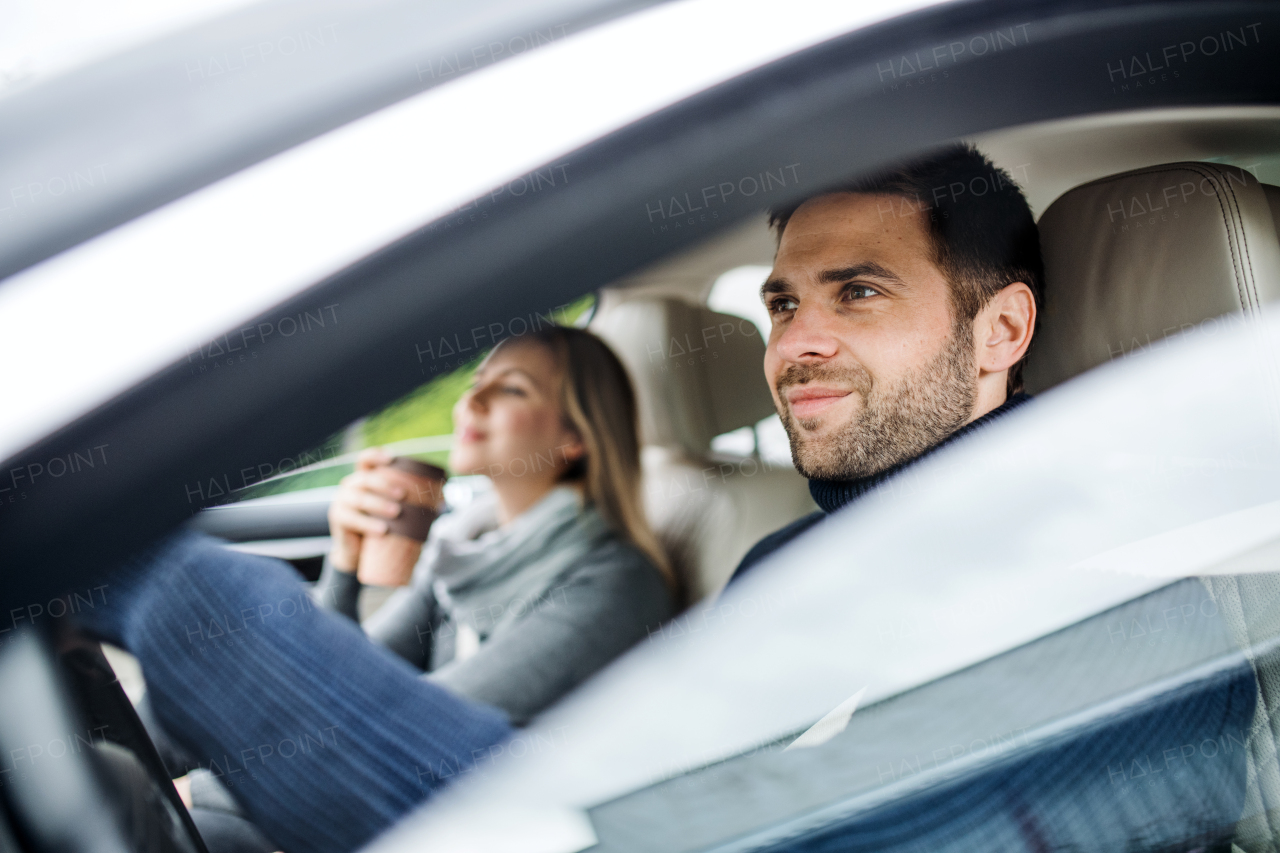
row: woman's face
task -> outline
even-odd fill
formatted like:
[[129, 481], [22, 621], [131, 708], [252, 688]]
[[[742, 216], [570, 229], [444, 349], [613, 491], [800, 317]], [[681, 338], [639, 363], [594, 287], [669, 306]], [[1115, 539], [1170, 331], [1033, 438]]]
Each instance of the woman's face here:
[[567, 427], [559, 401], [561, 375], [547, 346], [531, 341], [514, 341], [501, 346], [478, 368], [473, 385], [454, 406], [454, 442], [450, 457], [450, 467], [457, 474], [484, 474], [495, 480], [517, 478], [554, 483], [584, 452], [578, 433]]

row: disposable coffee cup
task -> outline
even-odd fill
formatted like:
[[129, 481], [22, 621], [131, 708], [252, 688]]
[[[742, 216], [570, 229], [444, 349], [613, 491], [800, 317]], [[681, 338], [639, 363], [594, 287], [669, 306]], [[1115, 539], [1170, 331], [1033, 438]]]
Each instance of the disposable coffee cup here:
[[448, 475], [442, 468], [405, 457], [394, 457], [389, 464], [377, 469], [400, 484], [405, 489], [405, 496], [401, 501], [401, 512], [396, 518], [387, 520], [388, 532], [382, 535], [366, 534], [363, 538], [356, 576], [362, 584], [389, 587], [403, 586], [408, 583], [431, 525], [438, 516], [443, 502], [442, 488]]

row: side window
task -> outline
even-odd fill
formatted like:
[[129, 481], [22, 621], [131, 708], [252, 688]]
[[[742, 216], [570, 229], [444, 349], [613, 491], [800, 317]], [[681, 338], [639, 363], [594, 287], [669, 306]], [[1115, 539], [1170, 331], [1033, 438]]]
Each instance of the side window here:
[[[1280, 186], [1280, 153], [1266, 153], [1256, 156], [1229, 156], [1210, 158], [1208, 162], [1219, 163], [1238, 167], [1252, 173], [1255, 178], [1261, 183], [1273, 186]], [[1280, 229], [1280, 222], [1276, 225]]]
[[[769, 267], [758, 265], [747, 265], [730, 269], [718, 277], [708, 297], [708, 307], [715, 311], [744, 318], [755, 324], [760, 332], [763, 340], [768, 340], [771, 322], [759, 296], [759, 290], [771, 271]], [[791, 464], [790, 446], [784, 429], [777, 415], [771, 415], [751, 427], [745, 427], [715, 437], [711, 442], [712, 451], [733, 456], [757, 455], [763, 460], [773, 465], [786, 466]]]
[[[436, 376], [394, 402], [356, 421], [314, 450], [299, 454], [297, 468], [279, 471], [235, 497], [239, 500], [336, 485], [351, 470], [354, 455], [367, 447], [384, 446], [394, 453], [410, 455], [446, 468], [452, 441], [452, 409], [471, 382], [475, 369], [487, 354], [487, 350], [451, 370]], [[556, 314], [565, 324], [580, 325], [590, 316], [596, 302], [594, 294], [588, 294]], [[453, 490], [464, 503], [469, 494], [468, 478], [454, 478], [461, 481]]]

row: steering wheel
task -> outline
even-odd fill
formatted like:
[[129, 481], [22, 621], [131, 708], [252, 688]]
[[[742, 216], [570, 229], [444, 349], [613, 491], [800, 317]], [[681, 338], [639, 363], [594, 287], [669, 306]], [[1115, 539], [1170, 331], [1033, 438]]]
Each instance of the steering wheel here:
[[29, 628], [0, 646], [0, 752], [0, 853], [8, 848], [34, 853], [208, 853], [159, 756], [98, 645], [64, 627], [55, 636]]

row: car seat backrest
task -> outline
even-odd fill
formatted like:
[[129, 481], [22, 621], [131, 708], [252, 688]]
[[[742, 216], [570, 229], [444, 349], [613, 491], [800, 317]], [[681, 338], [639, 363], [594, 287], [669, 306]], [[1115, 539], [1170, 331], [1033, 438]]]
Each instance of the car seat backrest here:
[[1280, 222], [1280, 189], [1261, 184], [1250, 172], [1220, 164], [1185, 162], [1145, 168], [1097, 180], [1072, 189], [1052, 204], [1040, 219], [1040, 237], [1045, 263], [1045, 294], [1040, 323], [1025, 370], [1027, 390], [1035, 394], [1112, 359], [1122, 357], [1177, 332], [1219, 332], [1221, 315], [1251, 315], [1280, 295], [1280, 247], [1275, 223]]
[[695, 456], [706, 453], [714, 436], [755, 423], [773, 413], [773, 403], [763, 378], [764, 343], [753, 322], [673, 298], [635, 298], [607, 308], [592, 324], [592, 328], [609, 342], [631, 373], [640, 405], [642, 442], [646, 445], [679, 446]]
[[805, 481], [790, 464], [772, 466], [752, 456], [733, 456], [711, 452], [711, 440], [718, 435], [752, 425], [775, 412], [763, 373], [764, 342], [753, 322], [672, 297], [641, 297], [615, 303], [607, 297], [590, 328], [608, 342], [626, 366], [636, 388], [640, 412], [646, 507], [651, 522], [688, 589], [691, 602], [719, 591], [748, 548], [766, 534], [814, 509]]

